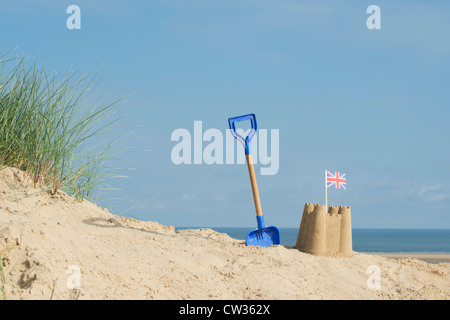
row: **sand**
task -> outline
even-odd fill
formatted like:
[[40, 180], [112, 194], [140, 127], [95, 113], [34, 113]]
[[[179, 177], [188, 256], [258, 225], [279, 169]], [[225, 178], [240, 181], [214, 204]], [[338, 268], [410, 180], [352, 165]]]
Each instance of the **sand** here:
[[23, 173], [15, 169], [5, 168], [0, 173], [0, 251], [3, 274], [0, 283], [0, 299], [5, 295], [7, 299], [261, 299], [441, 299], [450, 299], [450, 263], [429, 263], [410, 257], [384, 257], [379, 255], [356, 253], [350, 258], [316, 257], [299, 251], [291, 247], [277, 246], [266, 248], [246, 247], [244, 242], [209, 229], [193, 229], [176, 232], [174, 227], [117, 216], [87, 201], [78, 201], [61, 192], [54, 195], [31, 187]]
[[379, 255], [385, 257], [399, 259], [411, 258], [418, 259], [432, 263], [446, 262], [450, 262], [450, 253], [441, 253], [413, 252], [398, 252], [394, 253], [388, 252], [381, 252], [379, 253], [371, 253], [374, 254]]

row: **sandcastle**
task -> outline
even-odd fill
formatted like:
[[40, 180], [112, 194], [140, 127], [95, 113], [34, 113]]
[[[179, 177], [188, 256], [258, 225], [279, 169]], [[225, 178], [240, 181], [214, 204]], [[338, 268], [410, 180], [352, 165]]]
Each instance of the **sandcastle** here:
[[352, 242], [351, 219], [351, 211], [349, 206], [330, 206], [327, 213], [325, 205], [306, 203], [304, 208], [296, 244], [295, 247], [301, 251], [314, 255], [324, 256], [349, 257], [353, 255]]

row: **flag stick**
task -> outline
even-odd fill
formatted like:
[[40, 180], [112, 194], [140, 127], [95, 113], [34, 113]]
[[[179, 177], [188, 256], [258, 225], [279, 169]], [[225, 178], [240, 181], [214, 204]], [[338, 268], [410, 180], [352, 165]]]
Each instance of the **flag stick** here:
[[327, 182], [326, 175], [327, 177], [326, 173], [326, 169], [325, 171], [325, 201], [326, 211], [328, 212], [327, 196]]

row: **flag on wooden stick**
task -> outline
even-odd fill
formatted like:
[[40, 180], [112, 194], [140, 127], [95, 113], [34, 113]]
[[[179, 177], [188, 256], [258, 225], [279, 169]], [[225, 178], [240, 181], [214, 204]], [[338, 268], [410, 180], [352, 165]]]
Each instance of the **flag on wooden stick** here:
[[325, 199], [326, 209], [328, 212], [327, 193], [327, 189], [331, 187], [333, 187], [337, 189], [342, 189], [346, 190], [346, 175], [345, 173], [335, 172], [334, 173], [327, 170], [325, 170]]

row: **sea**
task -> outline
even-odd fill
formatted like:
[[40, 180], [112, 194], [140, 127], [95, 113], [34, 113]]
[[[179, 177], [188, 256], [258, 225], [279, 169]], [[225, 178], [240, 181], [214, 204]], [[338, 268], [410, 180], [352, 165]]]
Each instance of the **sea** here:
[[[357, 252], [375, 252], [430, 253], [450, 253], [450, 230], [438, 229], [361, 229], [354, 228], [352, 231], [353, 250]], [[281, 245], [290, 246], [295, 246], [298, 233], [298, 228], [279, 228]], [[233, 238], [245, 241], [245, 236], [252, 228], [214, 227], [206, 227], [222, 233], [226, 233]], [[196, 229], [202, 227], [178, 227], [177, 229]]]

